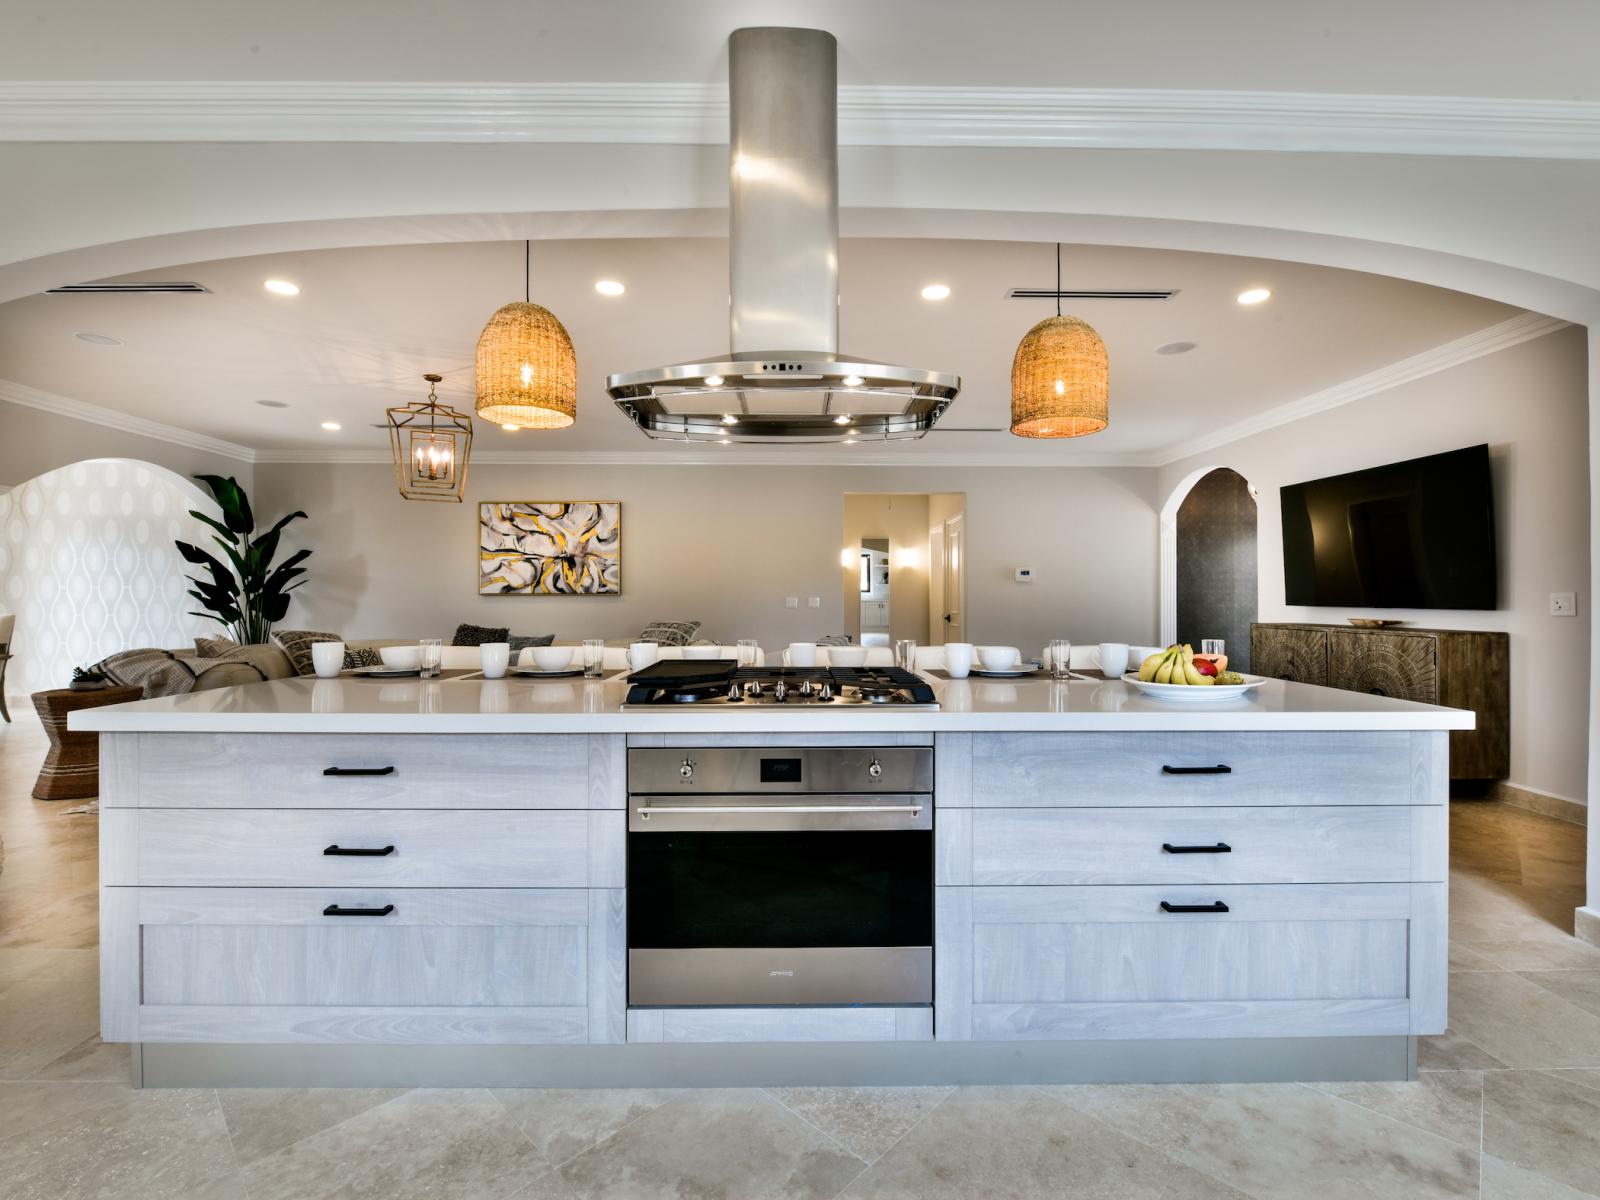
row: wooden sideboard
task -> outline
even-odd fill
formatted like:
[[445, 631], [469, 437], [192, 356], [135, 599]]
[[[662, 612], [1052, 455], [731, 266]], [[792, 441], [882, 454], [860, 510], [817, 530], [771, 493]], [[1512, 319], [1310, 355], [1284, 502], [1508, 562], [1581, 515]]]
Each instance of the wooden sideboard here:
[[1398, 627], [1375, 629], [1323, 624], [1259, 623], [1252, 625], [1251, 650], [1253, 672], [1265, 676], [1470, 710], [1477, 714], [1477, 729], [1450, 732], [1450, 777], [1458, 779], [1499, 779], [1509, 775], [1509, 641], [1506, 633]]

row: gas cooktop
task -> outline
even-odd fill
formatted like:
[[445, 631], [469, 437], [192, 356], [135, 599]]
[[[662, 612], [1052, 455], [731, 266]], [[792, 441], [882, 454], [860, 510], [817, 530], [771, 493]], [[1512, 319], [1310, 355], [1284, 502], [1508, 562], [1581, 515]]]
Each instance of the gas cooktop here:
[[933, 710], [939, 707], [930, 684], [915, 674], [898, 668], [740, 668], [734, 660], [675, 660], [658, 662], [631, 674], [624, 708], [700, 705], [800, 708], [865, 708], [887, 707]]

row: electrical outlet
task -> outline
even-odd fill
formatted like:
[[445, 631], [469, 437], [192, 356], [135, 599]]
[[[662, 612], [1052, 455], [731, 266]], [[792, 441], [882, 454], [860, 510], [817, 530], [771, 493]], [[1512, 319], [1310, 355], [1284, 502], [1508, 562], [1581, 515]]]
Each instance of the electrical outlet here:
[[1549, 596], [1549, 612], [1550, 616], [1573, 617], [1577, 616], [1576, 603], [1576, 594], [1572, 592], [1552, 592]]
[[819, 609], [821, 605], [821, 598], [818, 596], [810, 596], [808, 599], [808, 607], [812, 609]]
[[799, 605], [799, 598], [795, 596], [790, 596], [785, 598], [785, 607], [791, 609], [796, 609]]

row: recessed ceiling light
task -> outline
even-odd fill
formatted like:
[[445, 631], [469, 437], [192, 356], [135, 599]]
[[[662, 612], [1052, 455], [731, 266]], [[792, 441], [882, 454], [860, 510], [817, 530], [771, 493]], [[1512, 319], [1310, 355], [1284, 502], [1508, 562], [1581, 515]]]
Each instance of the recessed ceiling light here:
[[269, 279], [264, 282], [264, 287], [269, 291], [275, 294], [285, 296], [294, 296], [299, 294], [300, 288], [290, 281], [278, 279]]
[[1261, 303], [1269, 299], [1272, 294], [1269, 289], [1257, 287], [1241, 292], [1236, 298], [1238, 303], [1242, 305], [1253, 305]]
[[704, 381], [707, 387], [713, 388], [717, 388], [723, 385], [724, 379], [719, 375], [708, 375]]
[[108, 346], [120, 346], [126, 344], [123, 340], [110, 335], [84, 331], [73, 333], [77, 339], [90, 344]]
[[506, 423], [501, 425], [502, 430], [504, 431], [513, 433], [518, 431], [522, 426], [510, 423]]
[[729, 413], [724, 413], [721, 418], [723, 425], [737, 425], [739, 422], [739, 418], [733, 414]]
[[255, 403], [262, 407], [273, 409], [285, 409], [289, 407], [288, 403], [278, 400], [259, 400]]
[[861, 376], [852, 374], [845, 377], [842, 383], [848, 387], [857, 387], [863, 384], [864, 380]]
[[935, 283], [924, 286], [921, 290], [921, 295], [923, 299], [934, 301], [944, 300], [950, 296], [952, 290], [947, 284]]
[[595, 283], [595, 289], [598, 293], [610, 297], [620, 296], [625, 293], [626, 289], [624, 284], [618, 281], [603, 278]]
[[323, 421], [320, 426], [324, 431], [335, 432], [342, 429], [341, 423], [333, 421]]
[[1161, 355], [1179, 355], [1187, 353], [1195, 349], [1197, 344], [1189, 341], [1178, 341], [1159, 345], [1154, 352]]
[[847, 414], [842, 414], [834, 418], [834, 423], [838, 425], [849, 425], [852, 420], [851, 416]]

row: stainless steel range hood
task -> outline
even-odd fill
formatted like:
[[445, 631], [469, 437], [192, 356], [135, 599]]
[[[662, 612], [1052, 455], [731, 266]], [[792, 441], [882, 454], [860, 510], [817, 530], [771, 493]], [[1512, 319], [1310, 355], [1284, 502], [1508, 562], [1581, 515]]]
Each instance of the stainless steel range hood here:
[[606, 389], [622, 411], [650, 437], [672, 440], [809, 441], [917, 438], [927, 432], [960, 390], [959, 376], [889, 365], [838, 352], [837, 92], [835, 38], [822, 30], [747, 27], [730, 35], [730, 355], [608, 376]]

